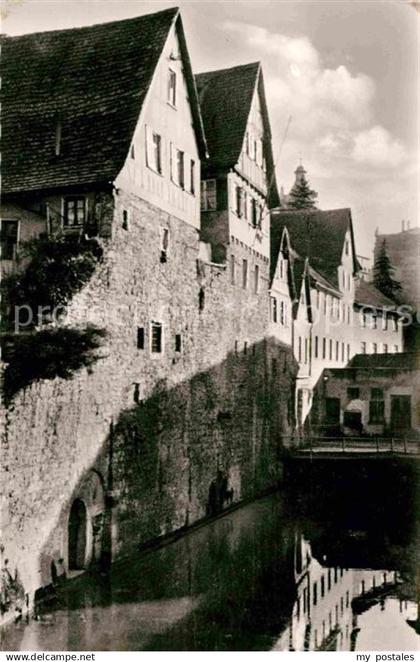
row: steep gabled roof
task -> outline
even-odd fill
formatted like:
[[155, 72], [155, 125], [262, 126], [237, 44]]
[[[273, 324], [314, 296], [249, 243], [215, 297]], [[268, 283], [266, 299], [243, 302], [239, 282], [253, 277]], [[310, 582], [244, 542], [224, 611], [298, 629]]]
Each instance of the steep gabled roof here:
[[260, 62], [255, 62], [249, 64], [236, 66], [232, 68], [201, 73], [195, 76], [209, 153], [209, 159], [204, 165], [205, 169], [211, 171], [233, 168], [238, 164], [244, 142], [248, 120], [255, 91], [257, 88], [259, 94], [266, 139], [264, 146], [264, 152], [267, 168], [267, 177], [270, 184], [269, 197], [269, 206], [274, 206], [278, 204], [278, 194], [276, 180], [274, 174], [274, 162], [271, 143], [271, 131], [265, 95], [262, 71]]
[[360, 305], [371, 306], [379, 308], [385, 307], [389, 308], [396, 309], [397, 305], [395, 302], [386, 296], [371, 283], [360, 279], [356, 286], [355, 295], [355, 303]]
[[343, 209], [323, 211], [315, 210], [282, 211], [276, 210], [271, 212], [271, 231], [276, 237], [286, 226], [289, 232], [291, 247], [303, 258], [308, 257], [312, 268], [331, 284], [334, 288], [338, 288], [338, 266], [340, 266], [346, 231], [350, 228], [353, 246], [354, 272], [358, 271], [357, 262], [355, 256], [355, 250], [350, 209]]
[[[142, 106], [171, 27], [178, 20], [181, 47], [192, 104], [192, 108], [199, 148], [206, 152], [195, 85], [186, 49], [178, 8], [130, 19], [80, 28], [31, 34], [2, 40], [2, 187], [4, 193], [44, 189], [114, 180], [124, 164]], [[61, 134], [59, 157], [54, 155], [57, 132]]]
[[203, 120], [209, 148], [209, 165], [216, 167], [233, 167], [237, 164], [242, 148], [249, 114], [260, 68], [260, 62], [255, 62], [250, 64], [237, 66], [232, 68], [201, 73], [195, 76]]

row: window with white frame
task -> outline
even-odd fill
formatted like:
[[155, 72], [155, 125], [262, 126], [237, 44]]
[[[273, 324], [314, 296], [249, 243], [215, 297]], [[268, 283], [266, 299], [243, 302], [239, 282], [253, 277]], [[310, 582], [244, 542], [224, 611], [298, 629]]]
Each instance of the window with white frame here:
[[193, 195], [195, 195], [195, 161], [192, 159], [190, 159], [190, 181], [189, 192]]
[[282, 299], [280, 302], [280, 321], [281, 325], [284, 325], [285, 323], [285, 307], [284, 302]]
[[86, 217], [86, 201], [85, 197], [80, 197], [72, 196], [64, 199], [64, 214], [63, 223], [65, 227], [81, 226], [85, 223]]
[[167, 96], [167, 100], [172, 106], [176, 107], [176, 72], [169, 68], [168, 73], [168, 83]]
[[272, 319], [273, 323], [277, 323], [277, 298], [275, 297], [271, 297], [272, 304], [271, 308], [272, 312]]
[[152, 321], [150, 324], [150, 347], [151, 353], [155, 354], [162, 353], [163, 349], [163, 328], [162, 323]]
[[258, 225], [258, 204], [254, 197], [251, 200], [251, 224], [255, 229]]
[[177, 149], [176, 152], [176, 182], [183, 190], [185, 186], [184, 160], [184, 151]]
[[146, 163], [148, 167], [159, 174], [162, 174], [162, 142], [160, 134], [153, 131], [150, 127], [146, 125]]
[[235, 186], [235, 211], [238, 217], [242, 217], [243, 213], [243, 188], [239, 186]]
[[217, 209], [216, 184], [216, 179], [209, 179], [201, 181], [201, 210], [206, 211], [211, 211]]

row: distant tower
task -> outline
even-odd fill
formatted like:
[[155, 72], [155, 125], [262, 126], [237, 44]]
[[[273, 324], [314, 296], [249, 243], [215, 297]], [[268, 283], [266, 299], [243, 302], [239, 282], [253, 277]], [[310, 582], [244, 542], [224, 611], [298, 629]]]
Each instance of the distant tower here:
[[[294, 170], [295, 177], [295, 181], [292, 188], [287, 195], [286, 193], [285, 195], [283, 187], [281, 187], [280, 194], [280, 202], [281, 208], [285, 209], [289, 209], [290, 198], [290, 194], [293, 189], [293, 187], [297, 185], [300, 186], [305, 179], [307, 184], [306, 176], [307, 172], [302, 164], [302, 159], [300, 156], [300, 162], [295, 171]], [[317, 196], [315, 194], [315, 199]]]
[[295, 183], [299, 183], [304, 179], [306, 175], [306, 171], [303, 166], [301, 162], [300, 165], [296, 168], [295, 173]]

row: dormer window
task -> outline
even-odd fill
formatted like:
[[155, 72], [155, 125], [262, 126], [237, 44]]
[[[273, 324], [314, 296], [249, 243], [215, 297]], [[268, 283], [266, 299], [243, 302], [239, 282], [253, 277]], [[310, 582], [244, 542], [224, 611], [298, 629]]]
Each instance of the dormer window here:
[[64, 199], [64, 217], [63, 221], [65, 227], [72, 227], [83, 226], [85, 222], [86, 218], [86, 201], [84, 197], [69, 197]]
[[176, 72], [169, 68], [168, 73], [168, 80], [167, 99], [168, 103], [176, 108]]

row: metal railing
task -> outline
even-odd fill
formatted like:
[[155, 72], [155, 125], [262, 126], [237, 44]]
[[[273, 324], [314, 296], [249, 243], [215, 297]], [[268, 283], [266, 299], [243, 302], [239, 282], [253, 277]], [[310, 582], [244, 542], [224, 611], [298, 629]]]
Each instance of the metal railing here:
[[389, 437], [382, 438], [378, 437], [367, 438], [365, 437], [306, 437], [299, 439], [300, 443], [296, 447], [295, 451], [300, 451], [314, 453], [350, 453], [389, 454], [420, 455], [420, 441], [403, 438]]

